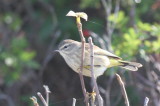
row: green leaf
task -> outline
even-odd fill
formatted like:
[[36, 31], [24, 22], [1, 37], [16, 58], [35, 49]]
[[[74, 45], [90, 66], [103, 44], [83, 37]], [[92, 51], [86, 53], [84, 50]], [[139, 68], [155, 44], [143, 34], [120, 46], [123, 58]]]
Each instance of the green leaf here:
[[81, 9], [84, 9], [88, 7], [97, 8], [101, 7], [100, 6], [100, 4], [99, 0], [81, 0], [81, 1], [80, 5], [79, 5]]
[[21, 37], [17, 37], [12, 39], [11, 44], [11, 51], [14, 53], [19, 53], [25, 49], [28, 45], [28, 43], [26, 39], [22, 36]]
[[20, 58], [22, 61], [28, 61], [34, 58], [36, 54], [35, 52], [31, 51], [23, 51], [22, 53], [21, 51]]
[[21, 18], [17, 15], [9, 12], [10, 13], [6, 13], [4, 16], [4, 22], [6, 22], [9, 26], [10, 28], [16, 31], [19, 30], [22, 24], [22, 22]]
[[151, 31], [151, 25], [148, 23], [144, 23], [140, 21], [137, 23], [138, 28], [143, 31]]

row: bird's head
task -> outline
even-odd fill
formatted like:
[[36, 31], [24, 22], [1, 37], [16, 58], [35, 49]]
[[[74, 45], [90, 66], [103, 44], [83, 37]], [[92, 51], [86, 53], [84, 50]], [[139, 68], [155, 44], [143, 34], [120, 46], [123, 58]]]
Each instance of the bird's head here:
[[76, 41], [69, 39], [65, 39], [67, 40], [64, 40], [59, 44], [58, 49], [57, 51], [61, 54], [73, 55], [71, 54], [78, 51], [75, 50], [78, 50], [79, 46], [80, 48], [80, 43]]

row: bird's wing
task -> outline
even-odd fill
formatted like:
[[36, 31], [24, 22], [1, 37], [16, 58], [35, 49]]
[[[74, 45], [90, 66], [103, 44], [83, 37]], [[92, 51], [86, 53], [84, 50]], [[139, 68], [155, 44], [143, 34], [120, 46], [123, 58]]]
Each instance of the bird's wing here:
[[122, 58], [111, 53], [105, 50], [102, 49], [94, 52], [96, 53], [94, 54], [98, 55], [102, 55], [106, 56], [110, 58], [118, 59], [122, 59]]
[[[102, 55], [106, 56], [110, 58], [118, 59], [122, 59], [122, 58], [111, 53], [107, 51], [102, 49], [97, 46], [94, 45], [94, 54], [97, 55]], [[84, 45], [86, 46], [86, 50], [90, 50], [89, 45], [89, 44]]]

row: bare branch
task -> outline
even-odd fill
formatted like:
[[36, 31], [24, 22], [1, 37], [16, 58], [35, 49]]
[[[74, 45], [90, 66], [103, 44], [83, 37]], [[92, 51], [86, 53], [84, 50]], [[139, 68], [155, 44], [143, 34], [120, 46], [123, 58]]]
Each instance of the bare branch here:
[[83, 94], [85, 98], [85, 100], [86, 106], [89, 106], [88, 96], [86, 90], [83, 76], [82, 72], [83, 72], [84, 61], [85, 57], [85, 41], [86, 43], [84, 36], [83, 37], [82, 27], [81, 18], [83, 18], [87, 21], [88, 16], [87, 15], [86, 13], [82, 12], [74, 13], [76, 12], [70, 11], [69, 12], [67, 15], [67, 16], [71, 16], [76, 17], [76, 20], [77, 26], [81, 40], [82, 44], [81, 49], [82, 47], [81, 51], [82, 49], [81, 54], [81, 63], [79, 73], [79, 75], [81, 83]]
[[5, 100], [8, 104], [8, 106], [15, 106], [14, 102], [13, 101], [8, 95], [1, 93], [0, 94], [0, 100]]
[[130, 106], [128, 98], [124, 84], [121, 78], [118, 74], [116, 74], [117, 78], [118, 81], [121, 87], [122, 93], [124, 97], [126, 106]]
[[72, 106], [75, 106], [76, 103], [76, 99], [74, 97], [73, 100]]
[[92, 39], [90, 36], [88, 39], [90, 47], [90, 56], [91, 60], [90, 58], [91, 62], [91, 69], [90, 67], [91, 72], [91, 76], [95, 89], [97, 95], [98, 101], [99, 106], [103, 106], [103, 100], [99, 92], [99, 90], [96, 82], [96, 78], [93, 70], [94, 70], [94, 46], [92, 40]]
[[84, 97], [85, 97], [86, 106], [90, 105], [89, 104], [86, 90], [84, 82], [84, 79], [82, 74], [83, 70], [84, 63], [85, 53], [85, 38], [83, 37], [82, 28], [82, 24], [80, 23], [78, 24], [77, 22], [77, 28], [78, 26], [79, 33], [81, 36], [82, 47], [81, 56], [81, 62], [79, 74], [82, 87]]
[[43, 102], [44, 106], [48, 106], [48, 105], [44, 98], [40, 92], [37, 93], [37, 94], [41, 100]]
[[147, 97], [145, 97], [144, 106], [148, 106], [149, 98]]
[[108, 19], [111, 14], [112, 8], [112, 0], [101, 0], [102, 3], [102, 7], [103, 5], [105, 12], [105, 14], [106, 18], [105, 16], [106, 22], [106, 34], [104, 34], [108, 36], [103, 36], [105, 40], [106, 41], [107, 41], [109, 51], [112, 51], [111, 43], [112, 39], [112, 34], [115, 28], [116, 20], [118, 15], [120, 4], [120, 0], [116, 0], [116, 2], [114, 12], [114, 17], [115, 21], [114, 22], [110, 22], [109, 19]]
[[112, 35], [113, 32], [115, 28], [116, 22], [117, 18], [118, 20], [118, 16], [120, 5], [120, 0], [116, 0], [116, 4], [114, 12], [114, 18], [115, 20], [110, 27], [110, 31], [111, 29], [110, 34]]
[[51, 93], [51, 92], [48, 87], [47, 85], [43, 85], [44, 89], [45, 89], [46, 97], [46, 103], [49, 104], [49, 93]]
[[34, 106], [39, 106], [38, 101], [37, 103], [37, 98], [34, 96], [33, 96], [30, 98], [33, 102]]

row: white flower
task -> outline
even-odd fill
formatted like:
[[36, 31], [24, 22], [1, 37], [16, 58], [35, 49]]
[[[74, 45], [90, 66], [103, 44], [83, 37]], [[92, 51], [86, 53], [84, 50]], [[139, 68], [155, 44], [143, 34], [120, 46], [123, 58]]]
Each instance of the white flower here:
[[8, 66], [12, 66], [14, 64], [15, 60], [14, 58], [10, 57], [9, 57], [5, 59], [5, 64]]

